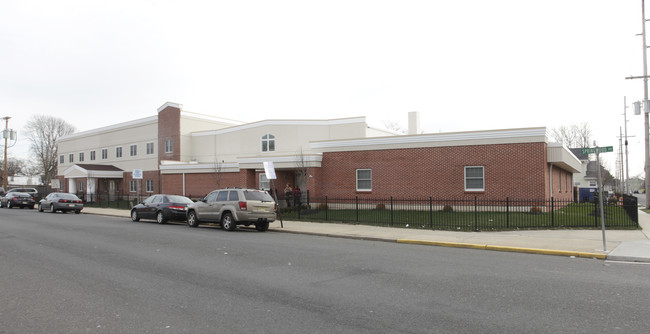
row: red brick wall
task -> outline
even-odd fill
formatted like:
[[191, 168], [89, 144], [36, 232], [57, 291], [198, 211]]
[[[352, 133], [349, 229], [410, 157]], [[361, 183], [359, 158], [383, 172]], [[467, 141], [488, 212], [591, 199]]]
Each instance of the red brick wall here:
[[[322, 196], [343, 197], [363, 196], [368, 197], [386, 197], [391, 196], [404, 198], [430, 196], [437, 198], [463, 198], [469, 196], [490, 199], [495, 198], [529, 199], [546, 198], [546, 143], [526, 143], [520, 144], [485, 145], [367, 151], [341, 152], [323, 153], [321, 177], [314, 189], [315, 193]], [[485, 192], [466, 192], [464, 186], [464, 166], [484, 166], [485, 180]], [[356, 169], [372, 169], [372, 192], [356, 192]]]
[[[158, 117], [158, 153], [159, 161], [163, 160], [180, 161], [181, 154], [180, 147], [180, 115], [181, 109], [169, 106], [159, 112]], [[165, 141], [172, 138], [173, 142], [173, 153], [165, 153]]]
[[[153, 194], [162, 193], [161, 188], [161, 180], [159, 171], [155, 170], [151, 171], [143, 171], [143, 179], [139, 180], [140, 186], [140, 196], [146, 197]], [[130, 181], [133, 180], [132, 176], [132, 172], [124, 172], [119, 189], [122, 194], [129, 195], [137, 195], [138, 192], [130, 192]], [[153, 192], [146, 192], [146, 180], [153, 180]]]
[[554, 165], [552, 169], [553, 173], [553, 196], [555, 199], [566, 200], [573, 200], [573, 195], [572, 174]]

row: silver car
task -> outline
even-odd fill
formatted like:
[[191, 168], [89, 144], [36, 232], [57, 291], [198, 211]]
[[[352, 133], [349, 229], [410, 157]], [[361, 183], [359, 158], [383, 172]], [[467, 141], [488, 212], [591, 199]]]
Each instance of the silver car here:
[[73, 211], [77, 214], [79, 214], [83, 208], [83, 201], [73, 194], [56, 192], [55, 193], [51, 193], [44, 198], [39, 201], [38, 208], [38, 212], [43, 212], [47, 210], [52, 213], [59, 211], [65, 213], [69, 211]]
[[196, 227], [202, 222], [215, 222], [220, 223], [223, 229], [230, 231], [235, 230], [237, 225], [251, 226], [253, 223], [258, 231], [268, 231], [269, 223], [275, 221], [277, 207], [275, 201], [267, 192], [253, 189], [227, 188], [213, 191], [204, 198], [187, 206], [187, 222], [190, 227]]

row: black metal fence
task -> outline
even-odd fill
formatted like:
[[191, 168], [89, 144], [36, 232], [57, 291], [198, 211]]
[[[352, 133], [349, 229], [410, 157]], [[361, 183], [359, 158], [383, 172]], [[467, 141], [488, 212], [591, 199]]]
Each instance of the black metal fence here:
[[[388, 197], [379, 199], [365, 198], [335, 198], [331, 197], [313, 198], [306, 191], [299, 202], [291, 201], [291, 206], [287, 208], [285, 198], [279, 195], [278, 200], [281, 205], [280, 214], [283, 220], [323, 221], [408, 228], [465, 231], [475, 231], [568, 228], [600, 228], [601, 221], [598, 202], [577, 203], [573, 201], [552, 199], [548, 200], [492, 199], [480, 199], [476, 197], [457, 199], [436, 199], [432, 197], [409, 199]], [[624, 196], [623, 201], [607, 201], [604, 206], [605, 226], [610, 229], [631, 229], [638, 228], [638, 207], [637, 198], [633, 196]], [[149, 196], [132, 194], [104, 195], [78, 193], [79, 197], [84, 200], [86, 206], [108, 208], [129, 209]]]
[[[283, 219], [290, 219], [314, 221], [327, 221], [410, 228], [472, 231], [565, 228], [600, 228], [601, 224], [600, 211], [597, 202], [587, 203], [576, 203], [570, 200], [542, 200], [488, 199], [469, 198], [461, 199], [436, 199], [432, 198], [408, 199], [388, 198], [380, 199], [358, 198], [337, 198], [326, 197], [318, 199], [308, 198], [306, 204], [282, 209], [281, 214]], [[625, 196], [624, 202], [608, 201], [604, 206], [606, 228], [615, 229], [623, 229], [638, 228], [638, 210], [636, 198], [632, 196]]]

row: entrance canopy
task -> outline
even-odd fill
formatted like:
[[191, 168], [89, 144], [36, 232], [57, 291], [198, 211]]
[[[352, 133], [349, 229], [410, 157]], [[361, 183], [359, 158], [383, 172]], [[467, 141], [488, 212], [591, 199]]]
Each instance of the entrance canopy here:
[[64, 171], [63, 174], [65, 179], [74, 178], [123, 178], [123, 170], [119, 168], [112, 165], [88, 164], [76, 164], [71, 166]]

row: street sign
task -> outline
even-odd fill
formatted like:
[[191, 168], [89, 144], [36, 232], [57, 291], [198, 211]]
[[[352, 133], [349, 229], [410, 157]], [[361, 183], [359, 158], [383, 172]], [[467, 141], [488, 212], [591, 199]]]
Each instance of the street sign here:
[[273, 162], [263, 162], [263, 164], [265, 171], [265, 175], [268, 180], [273, 180], [277, 178], [276, 175]]
[[613, 152], [613, 146], [606, 146], [608, 147], [604, 147], [586, 148], [582, 148], [581, 152], [584, 154], [600, 153]]
[[132, 178], [135, 179], [143, 179], [143, 170], [141, 169], [134, 169], [132, 173]]

